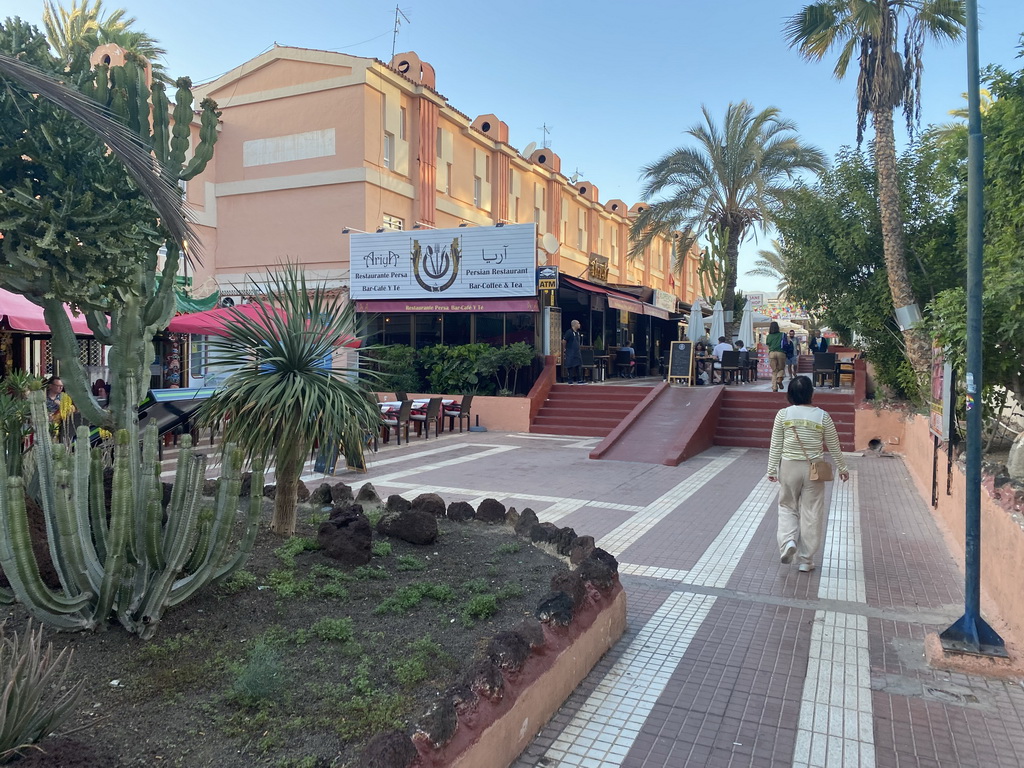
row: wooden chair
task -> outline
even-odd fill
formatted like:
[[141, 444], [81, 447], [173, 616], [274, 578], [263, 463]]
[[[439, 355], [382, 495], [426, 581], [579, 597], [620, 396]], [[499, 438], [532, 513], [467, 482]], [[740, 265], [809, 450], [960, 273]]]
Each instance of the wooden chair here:
[[409, 399], [406, 392], [402, 392], [396, 391], [395, 394], [395, 399], [399, 401], [404, 401]]
[[413, 403], [407, 399], [402, 401], [401, 405], [397, 413], [383, 415], [382, 423], [388, 430], [389, 437], [391, 430], [394, 430], [397, 437], [397, 444], [401, 446], [401, 431], [404, 426], [407, 443], [409, 438], [409, 425], [411, 408]]
[[725, 383], [726, 374], [728, 374], [730, 383], [735, 383], [740, 372], [740, 352], [735, 350], [730, 351], [723, 351], [720, 365], [718, 369], [719, 371], [720, 383]]
[[471, 427], [471, 406], [474, 395], [464, 395], [460, 403], [453, 403], [449, 406], [443, 407], [443, 416], [449, 418], [449, 432], [454, 431], [454, 421], [458, 418], [460, 434], [463, 430], [462, 423], [465, 419], [467, 428]]
[[414, 413], [410, 415], [409, 420], [415, 422], [422, 422], [422, 426], [421, 433], [425, 438], [429, 438], [430, 426], [432, 421], [435, 426], [435, 436], [437, 436], [438, 429], [441, 423], [441, 419], [440, 412], [443, 398], [437, 397], [429, 399], [426, 410], [421, 414]]

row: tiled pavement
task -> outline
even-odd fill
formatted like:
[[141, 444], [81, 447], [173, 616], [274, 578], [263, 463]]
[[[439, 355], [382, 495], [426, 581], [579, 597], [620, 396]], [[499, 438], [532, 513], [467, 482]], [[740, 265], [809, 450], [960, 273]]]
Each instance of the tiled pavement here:
[[1024, 766], [1024, 685], [932, 670], [923, 661], [923, 636], [953, 622], [962, 612], [962, 579], [900, 458], [850, 456], [851, 482], [831, 484], [828, 527], [818, 569], [809, 575], [779, 563], [775, 541], [776, 489], [764, 479], [766, 450], [716, 447], [676, 467], [587, 459], [595, 439], [504, 433], [463, 433], [388, 447], [375, 456], [366, 475], [340, 473], [337, 477], [355, 486], [369, 479], [382, 495], [437, 491], [449, 501], [493, 498], [592, 536], [617, 557], [628, 598], [628, 630], [514, 764], [515, 768], [672, 768], [684, 766], [880, 766]]

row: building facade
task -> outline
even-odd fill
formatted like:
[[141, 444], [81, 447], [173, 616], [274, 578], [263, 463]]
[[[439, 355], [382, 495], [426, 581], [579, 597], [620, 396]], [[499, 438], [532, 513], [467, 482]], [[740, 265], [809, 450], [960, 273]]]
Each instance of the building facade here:
[[600, 334], [607, 342], [629, 340], [644, 346], [674, 333], [672, 314], [696, 297], [698, 253], [688, 253], [681, 274], [672, 271], [674, 239], [661, 237], [637, 258], [629, 260], [629, 226], [643, 203], [630, 204], [618, 199], [602, 201], [594, 183], [564, 176], [560, 157], [550, 148], [528, 147], [521, 152], [508, 143], [508, 127], [495, 113], [469, 118], [438, 92], [435, 70], [414, 53], [399, 54], [390, 62], [322, 51], [277, 46], [196, 90], [197, 98], [213, 97], [223, 113], [215, 155], [203, 174], [190, 181], [185, 194], [203, 244], [203, 264], [191, 275], [197, 296], [217, 290], [230, 299], [247, 292], [250, 280], [286, 261], [301, 263], [309, 276], [345, 291], [350, 287], [351, 234], [526, 224], [535, 225], [537, 265], [557, 272], [557, 290], [538, 293], [538, 306], [515, 312], [468, 309], [463, 301], [448, 309], [431, 300], [421, 311], [412, 305], [375, 314], [371, 321], [378, 341], [414, 344], [533, 339], [542, 348], [541, 306], [562, 308], [562, 323], [579, 317], [591, 342]]

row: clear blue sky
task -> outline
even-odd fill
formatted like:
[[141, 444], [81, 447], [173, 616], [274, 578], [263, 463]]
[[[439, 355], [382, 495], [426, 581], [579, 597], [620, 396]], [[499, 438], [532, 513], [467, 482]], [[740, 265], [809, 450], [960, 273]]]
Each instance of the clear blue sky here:
[[[502, 6], [462, 0], [405, 0], [395, 51], [414, 51], [437, 69], [437, 89], [456, 108], [472, 117], [491, 112], [510, 125], [510, 143], [517, 148], [545, 141], [541, 126], [548, 125], [550, 147], [560, 155], [566, 176], [576, 171], [598, 188], [602, 199], [640, 200], [639, 168], [686, 142], [684, 131], [700, 120], [701, 103], [719, 120], [729, 102], [746, 99], [759, 109], [773, 105], [797, 124], [802, 137], [830, 154], [855, 142], [855, 75], [840, 83], [832, 78], [833, 59], [819, 64], [804, 63], [782, 40], [783, 20], [802, 6], [801, 0], [649, 0], [640, 4], [602, 0], [522, 0]], [[396, 17], [394, 0], [341, 0], [330, 3], [307, 0], [227, 2], [220, 0], [104, 0], [109, 8], [123, 7], [168, 50], [166, 66], [171, 76], [188, 75], [196, 82], [206, 82], [277, 44], [339, 51], [390, 61]], [[947, 111], [965, 105], [960, 93], [966, 92], [965, 44], [940, 46], [926, 43], [922, 125], [950, 120]], [[1020, 68], [1018, 38], [1024, 31], [1024, 6], [1020, 0], [980, 0], [981, 63]], [[42, 25], [42, 0], [5, 0], [1, 13]], [[771, 282], [744, 276], [758, 247], [767, 247], [767, 237], [743, 248], [739, 285], [746, 290], [775, 290]]]

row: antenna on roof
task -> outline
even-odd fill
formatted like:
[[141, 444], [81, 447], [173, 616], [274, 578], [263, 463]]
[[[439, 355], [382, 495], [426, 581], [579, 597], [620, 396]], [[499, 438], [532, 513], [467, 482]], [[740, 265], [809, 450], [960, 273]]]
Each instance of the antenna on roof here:
[[397, 39], [401, 23], [401, 19], [405, 19], [406, 22], [411, 24], [411, 22], [405, 14], [401, 10], [398, 5], [396, 5], [395, 12], [395, 25], [393, 35], [393, 41], [391, 59], [394, 59], [396, 49]]
[[554, 127], [548, 126], [545, 122], [541, 128], [543, 135], [542, 147], [545, 149], [550, 149], [549, 139], [549, 135]]

